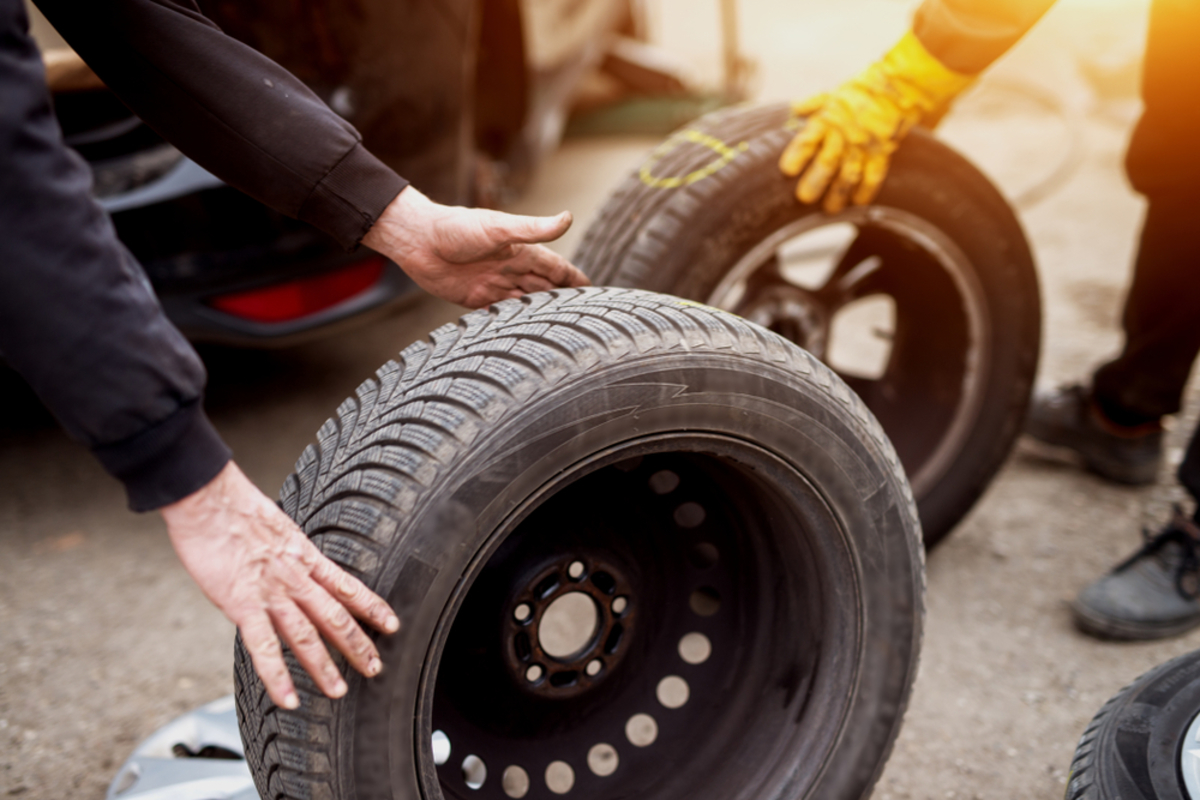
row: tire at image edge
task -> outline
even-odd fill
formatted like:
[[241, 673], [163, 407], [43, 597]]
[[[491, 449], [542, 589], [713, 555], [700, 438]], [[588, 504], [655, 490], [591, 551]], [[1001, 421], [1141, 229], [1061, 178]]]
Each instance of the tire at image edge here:
[[1072, 760], [1065, 800], [1188, 800], [1189, 794], [1184, 784], [1180, 768], [1186, 733], [1200, 710], [1200, 651], [1193, 651], [1153, 668], [1113, 696], [1097, 713], [1083, 733]]

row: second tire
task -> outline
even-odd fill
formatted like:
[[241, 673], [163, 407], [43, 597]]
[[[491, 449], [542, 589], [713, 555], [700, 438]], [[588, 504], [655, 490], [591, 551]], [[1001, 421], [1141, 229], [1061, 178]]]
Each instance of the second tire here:
[[706, 116], [672, 136], [617, 188], [587, 232], [574, 260], [596, 283], [670, 293], [733, 311], [798, 343], [833, 367], [867, 403], [897, 448], [916, 495], [927, 547], [941, 541], [968, 511], [996, 473], [1020, 430], [1037, 364], [1040, 335], [1040, 298], [1032, 257], [1015, 214], [988, 180], [964, 159], [920, 129], [911, 133], [893, 159], [888, 178], [873, 205], [830, 216], [794, 200], [794, 181], [779, 173], [777, 159], [801, 122], [784, 105], [725, 110]]

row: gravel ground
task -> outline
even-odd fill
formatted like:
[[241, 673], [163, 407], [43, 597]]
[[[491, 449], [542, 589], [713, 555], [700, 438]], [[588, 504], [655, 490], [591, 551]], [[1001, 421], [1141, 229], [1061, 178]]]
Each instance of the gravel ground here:
[[[99, 798], [116, 768], [140, 738], [187, 709], [231, 691], [232, 628], [193, 587], [170, 550], [159, 518], [127, 513], [120, 490], [10, 376], [0, 379], [0, 612], [0, 795], [28, 798]], [[1098, 642], [1074, 632], [1065, 603], [1136, 544], [1140, 526], [1160, 524], [1179, 495], [1166, 468], [1158, 485], [1144, 489], [1114, 488], [1022, 443], [988, 493], [952, 537], [929, 557], [928, 614], [922, 668], [905, 726], [875, 796], [879, 798], [1061, 798], [1076, 738], [1102, 702], [1140, 672], [1200, 645], [1200, 632], [1165, 642], [1129, 645]], [[1137, 112], [1136, 71], [1145, 8], [1141, 0], [1063, 0], [1035, 32], [988, 77], [945, 125], [943, 135], [983, 166], [1011, 197], [1020, 197], [1069, 158], [1074, 171], [1021, 214], [1039, 263], [1046, 305], [1041, 381], [1053, 384], [1082, 376], [1119, 346], [1118, 314], [1143, 207], [1119, 171], [1124, 145]], [[374, 327], [279, 353], [208, 351], [211, 414], [250, 476], [272, 494], [323, 420], [365, 375], [404, 346], [458, 313], [452, 306], [424, 298]], [[822, 88], [852, 73], [901, 34], [912, 4], [896, 0], [846, 0], [840, 3], [743, 0], [744, 48], [758, 60], [758, 98], [780, 99]], [[560, 247], [568, 254], [608, 189], [654, 143], [645, 139], [572, 140], [551, 160], [517, 210], [543, 213], [571, 207], [580, 222]], [[706, 80], [714, 80], [715, 24], [685, 0], [652, 3], [654, 34]], [[1176, 461], [1200, 409], [1200, 392], [1192, 390], [1187, 411], [1170, 432], [1171, 452]]]

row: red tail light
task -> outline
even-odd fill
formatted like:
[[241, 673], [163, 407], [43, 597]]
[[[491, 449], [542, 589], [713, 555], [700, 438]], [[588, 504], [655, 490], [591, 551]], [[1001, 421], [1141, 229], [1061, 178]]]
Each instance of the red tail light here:
[[328, 273], [305, 277], [267, 287], [222, 295], [208, 300], [211, 307], [236, 317], [259, 323], [277, 323], [299, 319], [332, 307], [365, 291], [377, 283], [384, 271], [386, 260], [380, 256], [375, 256]]

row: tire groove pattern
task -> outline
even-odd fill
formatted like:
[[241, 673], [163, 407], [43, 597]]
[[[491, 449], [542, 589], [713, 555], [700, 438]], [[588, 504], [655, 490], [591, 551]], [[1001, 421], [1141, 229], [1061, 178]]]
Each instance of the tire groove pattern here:
[[[786, 369], [794, 380], [808, 382], [845, 405], [874, 442], [904, 495], [912, 531], [919, 531], [916, 508], [895, 452], [864, 404], [833, 373], [788, 341], [730, 314], [669, 297], [625, 289], [593, 288], [547, 292], [500, 303], [439, 328], [380, 368], [318, 431], [316, 443], [307, 447], [280, 491], [280, 506], [307, 531], [325, 554], [370, 582], [378, 575], [382, 554], [402, 544], [404, 519], [416, 513], [429, 489], [484, 428], [495, 429], [531, 395], [547, 392], [556, 384], [586, 375], [596, 364], [649, 354], [686, 351], [739, 351]], [[331, 755], [338, 706], [320, 694], [289, 653], [285, 652], [302, 704], [295, 712], [273, 707], [239, 639], [235, 643], [235, 694], [247, 760], [261, 797], [271, 800], [333, 800], [351, 766], [313, 757], [316, 747]], [[909, 544], [914, 561], [924, 562], [924, 551], [915, 537]], [[407, 413], [397, 421], [396, 412], [420, 407], [420, 414]], [[472, 366], [444, 374], [447, 364]]]

